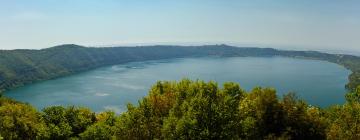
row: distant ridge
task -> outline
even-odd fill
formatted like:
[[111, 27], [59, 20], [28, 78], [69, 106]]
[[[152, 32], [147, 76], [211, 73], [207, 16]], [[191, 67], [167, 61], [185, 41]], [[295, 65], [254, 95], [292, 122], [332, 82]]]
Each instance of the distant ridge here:
[[64, 45], [58, 45], [53, 47], [47, 48], [44, 49], [63, 49], [78, 48], [86, 48], [86, 47], [74, 44], [62, 44]]
[[35, 82], [59, 77], [85, 71], [104, 66], [136, 61], [152, 60], [189, 57], [203, 57], [208, 56], [231, 57], [243, 57], [247, 56], [260, 57], [266, 57], [279, 56], [301, 58], [323, 60], [339, 64], [349, 69], [353, 72], [349, 77], [349, 82], [346, 87], [349, 89], [353, 89], [360, 84], [360, 57], [349, 55], [323, 53], [315, 51], [291, 51], [279, 50], [271, 48], [236, 47], [223, 44], [215, 45], [188, 46], [166, 45], [139, 46], [133, 47], [104, 47], [100, 48], [92, 47], [86, 47], [74, 44], [65, 44], [39, 50], [0, 50], [0, 90], [7, 90]]

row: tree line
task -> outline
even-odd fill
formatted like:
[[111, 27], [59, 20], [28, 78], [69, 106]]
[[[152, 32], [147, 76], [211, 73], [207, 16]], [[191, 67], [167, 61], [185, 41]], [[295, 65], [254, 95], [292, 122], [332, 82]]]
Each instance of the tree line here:
[[86, 139], [132, 139], [136, 140], [169, 139], [265, 139], [271, 140], [276, 139], [324, 139], [335, 140], [342, 139], [355, 140], [360, 139], [360, 87], [347, 94], [345, 103], [327, 108], [321, 108], [309, 105], [305, 101], [298, 98], [292, 93], [287, 94], [282, 97], [278, 97], [274, 88], [255, 87], [250, 91], [245, 91], [236, 83], [228, 82], [220, 86], [214, 81], [206, 82], [199, 80], [195, 81], [184, 79], [178, 82], [172, 81], [161, 81], [152, 86], [147, 96], [143, 97], [136, 105], [128, 104], [127, 111], [117, 115], [111, 111], [96, 113], [87, 108], [71, 106], [67, 107], [59, 106], [51, 106], [38, 111], [31, 105], [3, 97], [0, 98], [0, 139], [10, 140], [23, 139]]

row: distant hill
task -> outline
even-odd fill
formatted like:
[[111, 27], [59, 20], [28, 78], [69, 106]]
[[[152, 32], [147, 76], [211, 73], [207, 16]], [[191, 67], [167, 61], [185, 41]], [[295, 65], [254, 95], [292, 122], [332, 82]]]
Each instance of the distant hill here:
[[237, 47], [225, 45], [188, 46], [167, 46], [163, 45], [153, 46], [129, 47], [108, 47], [100, 48], [86, 47], [73, 44], [67, 44], [39, 50], [0, 50], [0, 90], [7, 90], [27, 84], [39, 81], [51, 79], [76, 73], [89, 70], [100, 67], [105, 66], [124, 63], [128, 62], [150, 60], [189, 57], [220, 56], [218, 57], [233, 57], [237, 56], [242, 57], [248, 56], [259, 57], [266, 57], [279, 56], [312, 59], [324, 60], [342, 65], [354, 72], [349, 77], [349, 84], [346, 85], [350, 90], [360, 84], [360, 57], [348, 55], [343, 55], [323, 53], [314, 51], [285, 51], [268, 48], [253, 48]]

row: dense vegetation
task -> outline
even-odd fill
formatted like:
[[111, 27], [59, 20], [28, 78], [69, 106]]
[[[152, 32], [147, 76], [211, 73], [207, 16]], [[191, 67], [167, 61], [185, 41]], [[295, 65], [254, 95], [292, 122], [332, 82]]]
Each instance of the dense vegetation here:
[[279, 56], [292, 57], [323, 60], [328, 61], [342, 65], [354, 72], [349, 77], [349, 82], [346, 87], [349, 89], [355, 89], [356, 85], [360, 85], [360, 57], [348, 55], [341, 55], [329, 54], [311, 51], [284, 51], [267, 48], [243, 48], [224, 45], [192, 46], [157, 46], [135, 47], [122, 47], [100, 48], [89, 48], [71, 44], [69, 45], [63, 45], [41, 50], [0, 50], [0, 90], [6, 90], [34, 82], [58, 77], [75, 73], [92, 69], [103, 66], [117, 64], [134, 61], [138, 61], [160, 59], [186, 57], [217, 56], [225, 57], [240, 56], [257, 56], [264, 57]]
[[53, 106], [44, 109], [40, 112], [36, 111], [32, 106], [5, 98], [0, 98], [0, 139], [107, 139], [328, 139], [332, 140], [343, 139], [353, 140], [360, 139], [360, 87], [346, 95], [346, 104], [338, 105], [326, 109], [322, 109], [309, 105], [304, 101], [298, 99], [295, 95], [290, 93], [281, 98], [277, 97], [275, 89], [257, 87], [250, 91], [245, 91], [236, 83], [224, 83], [221, 88], [214, 82], [192, 81], [185, 79], [178, 82], [158, 82], [152, 87], [147, 96], [140, 100], [138, 105], [128, 105], [128, 111], [118, 115], [110, 111], [95, 113], [86, 108]]

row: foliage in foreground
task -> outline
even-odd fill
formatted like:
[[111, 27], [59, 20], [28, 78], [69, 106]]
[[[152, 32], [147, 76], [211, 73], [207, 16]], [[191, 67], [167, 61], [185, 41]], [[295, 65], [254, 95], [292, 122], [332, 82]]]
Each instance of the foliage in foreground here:
[[179, 82], [158, 82], [149, 90], [149, 95], [140, 100], [137, 106], [129, 104], [128, 111], [118, 115], [110, 111], [95, 113], [86, 108], [53, 106], [46, 108], [39, 112], [29, 105], [21, 103], [5, 98], [0, 98], [0, 139], [100, 139], [360, 139], [360, 89], [346, 95], [347, 102], [342, 105], [333, 106], [325, 110], [309, 105], [292, 94], [286, 95], [280, 99], [276, 96], [275, 89], [257, 87], [248, 92], [240, 88], [238, 84], [229, 82], [224, 84], [220, 89], [216, 82], [191, 81], [186, 79]]

